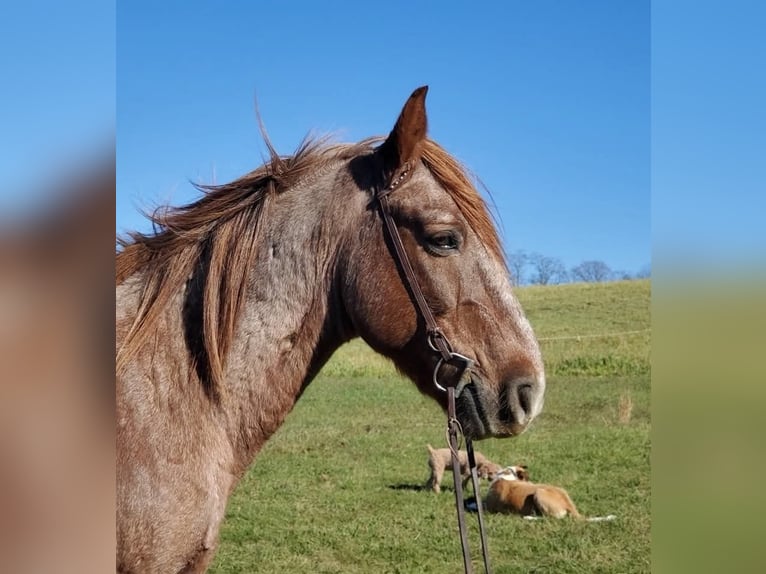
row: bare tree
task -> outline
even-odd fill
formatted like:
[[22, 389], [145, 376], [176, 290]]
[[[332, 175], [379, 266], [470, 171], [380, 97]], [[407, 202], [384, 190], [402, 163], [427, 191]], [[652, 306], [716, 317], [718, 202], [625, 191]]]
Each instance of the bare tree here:
[[651, 264], [649, 263], [645, 265], [635, 274], [635, 278], [640, 279], [652, 278], [651, 277]]
[[522, 285], [524, 281], [524, 272], [529, 263], [529, 256], [524, 250], [517, 250], [508, 255], [508, 261], [513, 283], [517, 285]]
[[571, 273], [572, 278], [579, 281], [588, 282], [602, 282], [610, 280], [613, 274], [608, 265], [602, 261], [589, 260], [591, 261], [585, 261], [572, 268]]
[[535, 273], [530, 278], [530, 282], [534, 284], [544, 285], [564, 282], [568, 279], [565, 267], [559, 259], [547, 256], [538, 253], [534, 253], [529, 256], [529, 262]]

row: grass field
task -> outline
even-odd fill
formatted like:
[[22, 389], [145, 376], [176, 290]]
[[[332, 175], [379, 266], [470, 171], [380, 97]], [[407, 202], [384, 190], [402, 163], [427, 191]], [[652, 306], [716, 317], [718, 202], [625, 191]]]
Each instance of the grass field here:
[[[340, 349], [305, 393], [285, 423], [260, 454], [230, 500], [213, 572], [273, 573], [279, 571], [330, 573], [454, 573], [463, 571], [451, 488], [447, 480], [440, 496], [421, 489], [428, 475], [425, 444], [444, 445], [444, 415], [434, 402], [421, 396], [410, 382], [397, 375], [391, 365], [357, 340]], [[617, 514], [618, 519], [608, 523], [582, 523], [571, 520], [526, 521], [513, 516], [487, 515], [490, 554], [495, 573], [548, 572], [560, 573], [609, 572], [624, 574], [650, 571], [650, 452], [649, 281], [519, 288], [517, 292], [542, 344], [548, 380], [545, 410], [528, 432], [514, 439], [481, 441], [475, 447], [497, 463], [529, 465], [533, 480], [565, 486], [584, 515]], [[469, 516], [474, 564], [480, 573], [480, 551], [475, 519]]]

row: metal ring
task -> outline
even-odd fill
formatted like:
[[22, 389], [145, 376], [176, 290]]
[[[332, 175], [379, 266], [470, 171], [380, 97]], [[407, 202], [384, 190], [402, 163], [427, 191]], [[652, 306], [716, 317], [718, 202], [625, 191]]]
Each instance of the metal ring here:
[[433, 382], [436, 388], [442, 391], [442, 392], [446, 392], [446, 388], [439, 384], [437, 377], [439, 370], [444, 362], [444, 358], [440, 357], [437, 362], [433, 375]]
[[427, 334], [427, 343], [430, 348], [437, 353], [441, 353], [441, 349], [438, 348], [434, 341], [435, 338], [440, 338], [445, 344], [450, 355], [454, 355], [451, 345], [445, 335], [439, 330], [435, 329]]
[[[455, 359], [462, 361], [465, 365], [463, 371], [469, 370], [474, 364], [474, 360], [464, 355], [454, 352], [450, 352], [449, 362], [451, 362]], [[436, 388], [446, 393], [446, 388], [438, 382], [438, 374], [441, 367], [446, 362], [444, 357], [440, 357], [434, 369], [433, 378], [433, 382]]]

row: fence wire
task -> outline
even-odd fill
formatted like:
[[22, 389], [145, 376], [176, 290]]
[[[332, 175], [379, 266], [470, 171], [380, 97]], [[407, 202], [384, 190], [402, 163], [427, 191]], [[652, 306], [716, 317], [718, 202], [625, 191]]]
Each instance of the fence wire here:
[[573, 335], [550, 337], [542, 337], [538, 338], [539, 342], [547, 341], [566, 340], [576, 340], [596, 338], [603, 338], [647, 333], [651, 331], [650, 327], [645, 329], [598, 334]]

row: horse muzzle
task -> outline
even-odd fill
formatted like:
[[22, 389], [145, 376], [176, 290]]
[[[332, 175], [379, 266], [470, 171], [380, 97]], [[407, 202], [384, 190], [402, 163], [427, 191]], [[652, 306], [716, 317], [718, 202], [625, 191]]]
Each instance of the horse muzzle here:
[[531, 422], [542, 411], [545, 385], [544, 378], [531, 376], [522, 377], [503, 383], [498, 391], [490, 388], [477, 373], [470, 373], [470, 383], [463, 385], [456, 399], [456, 412], [464, 435], [473, 440], [478, 440], [492, 437], [501, 438], [519, 435], [526, 430]]

